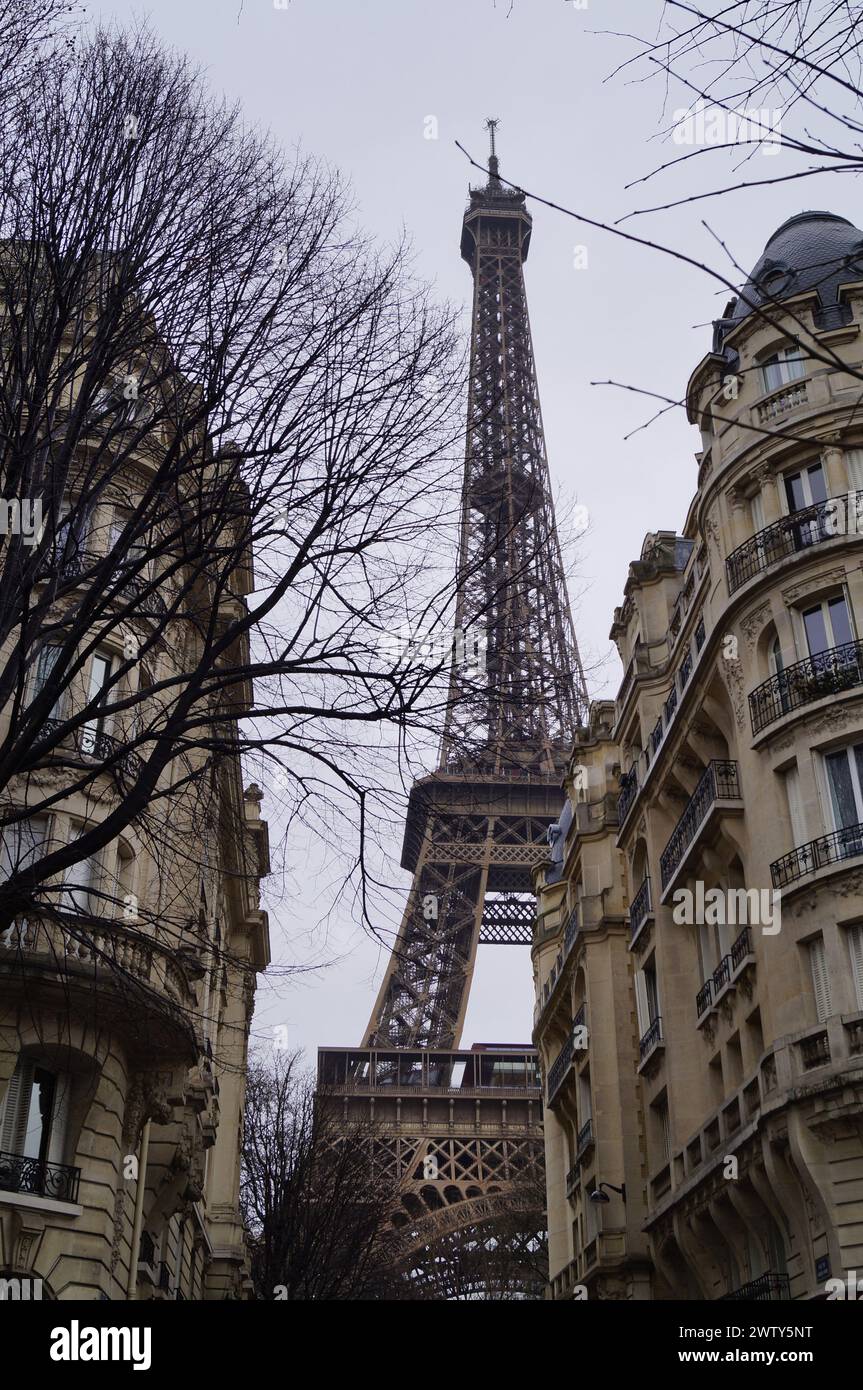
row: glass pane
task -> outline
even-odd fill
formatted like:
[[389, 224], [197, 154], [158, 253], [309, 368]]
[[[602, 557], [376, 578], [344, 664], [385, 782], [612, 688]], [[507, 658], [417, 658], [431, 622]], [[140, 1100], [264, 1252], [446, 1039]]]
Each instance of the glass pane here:
[[[863, 744], [855, 746], [853, 751], [855, 759], [859, 788], [863, 789]], [[858, 799], [858, 814], [857, 819], [858, 823], [863, 822], [863, 805], [859, 805], [859, 797]]]
[[784, 366], [785, 370], [785, 380], [799, 379], [805, 375], [805, 362], [800, 349], [791, 349], [787, 355]]
[[809, 486], [811, 501], [815, 503], [826, 501], [827, 497], [826, 485], [822, 467], [820, 463], [812, 466], [807, 470], [808, 474]]
[[791, 512], [799, 510], [807, 505], [804, 490], [802, 475], [797, 474], [793, 475], [786, 475], [785, 482], [786, 494], [789, 508]]
[[860, 818], [855, 799], [850, 767], [846, 750], [828, 755], [826, 761], [834, 820], [837, 827], [842, 828], [859, 823]]
[[831, 644], [828, 637], [824, 613], [821, 605], [808, 611], [803, 616], [808, 648], [811, 655], [815, 655], [828, 649]]
[[838, 598], [830, 600], [828, 605], [833, 636], [833, 645], [837, 646], [852, 642], [853, 638], [850, 617], [844, 595]]
[[55, 1079], [51, 1073], [37, 1067], [35, 1071], [29, 1101], [22, 1155], [34, 1159], [44, 1158], [49, 1138]]

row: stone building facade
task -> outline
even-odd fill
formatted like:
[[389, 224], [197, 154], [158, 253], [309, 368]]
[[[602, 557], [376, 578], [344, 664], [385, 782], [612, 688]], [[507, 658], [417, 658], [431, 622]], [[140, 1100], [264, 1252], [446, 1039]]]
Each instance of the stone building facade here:
[[859, 414], [863, 361], [863, 232], [829, 213], [803, 213], [774, 232], [746, 286], [715, 326], [712, 350], [695, 368], [687, 392], [689, 419], [701, 430], [697, 488], [681, 533], [651, 533], [630, 570], [611, 632], [626, 672], [615, 704], [597, 704], [574, 750], [552, 859], [537, 874], [539, 909], [533, 953], [538, 1000], [535, 1038], [545, 1071], [552, 1297], [802, 1299], [824, 1297], [827, 1282], [863, 1265], [863, 640], [863, 421]]
[[[238, 756], [203, 768], [204, 752], [194, 747], [181, 755], [186, 787], [155, 803], [146, 823], [133, 821], [103, 852], [65, 872], [49, 917], [18, 919], [0, 932], [0, 1278], [5, 1296], [92, 1300], [243, 1298], [250, 1293], [245, 1237], [239, 1209], [240, 1152], [248, 1039], [257, 973], [269, 963], [268, 924], [260, 902], [259, 881], [268, 871], [268, 839], [257, 786], [243, 790]], [[11, 786], [11, 803], [24, 808], [53, 793], [51, 812], [19, 823], [0, 843], [0, 873], [70, 839], [110, 814], [125, 793], [124, 776], [130, 772], [122, 714], [87, 728], [75, 746], [83, 764], [106, 765], [83, 789], [64, 790], [77, 779], [50, 763]], [[138, 663], [142, 691], [181, 672], [193, 638], [175, 639], [180, 572], [115, 627], [89, 658], [80, 683], [63, 697], [73, 704], [123, 660], [127, 630], [145, 631], [157, 604], [171, 612], [146, 666]], [[71, 561], [67, 547], [60, 564], [103, 553], [126, 516], [135, 478], [116, 475], [91, 511]], [[241, 611], [253, 586], [251, 562], [246, 556], [227, 601]], [[225, 715], [226, 738], [243, 710], [236, 704]], [[139, 484], [149, 457], [144, 447], [134, 464]], [[148, 695], [135, 711], [146, 719]]]

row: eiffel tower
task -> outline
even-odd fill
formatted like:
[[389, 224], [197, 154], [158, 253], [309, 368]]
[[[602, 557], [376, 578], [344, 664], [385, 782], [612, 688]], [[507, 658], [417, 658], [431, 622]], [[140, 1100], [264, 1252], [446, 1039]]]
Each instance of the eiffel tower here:
[[467, 434], [458, 571], [457, 632], [483, 638], [485, 677], [467, 676], [457, 657], [451, 665], [449, 710], [437, 770], [416, 782], [410, 792], [401, 864], [415, 875], [401, 927], [360, 1050], [320, 1049], [318, 1085], [342, 1099], [344, 1121], [373, 1118], [379, 1161], [398, 1194], [396, 1247], [418, 1278], [433, 1281], [456, 1245], [513, 1206], [542, 1170], [541, 1100], [536, 1052], [528, 1045], [477, 1045], [468, 1052], [459, 1048], [478, 945], [530, 945], [535, 904], [530, 869], [548, 855], [547, 832], [559, 813], [563, 772], [577, 726], [587, 718], [587, 692], [569, 607], [551, 494], [523, 274], [533, 224], [522, 193], [502, 184], [495, 146], [496, 121], [490, 120], [488, 181], [470, 191], [462, 226], [461, 253], [471, 268], [474, 284]]

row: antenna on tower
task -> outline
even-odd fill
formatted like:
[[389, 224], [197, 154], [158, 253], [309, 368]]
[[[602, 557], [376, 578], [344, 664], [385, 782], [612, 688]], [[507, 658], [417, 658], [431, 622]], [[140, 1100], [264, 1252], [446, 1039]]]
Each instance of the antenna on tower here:
[[489, 133], [490, 141], [489, 172], [491, 179], [497, 179], [499, 176], [499, 167], [495, 144], [495, 132], [500, 122], [498, 118], [488, 118], [485, 123], [485, 127]]

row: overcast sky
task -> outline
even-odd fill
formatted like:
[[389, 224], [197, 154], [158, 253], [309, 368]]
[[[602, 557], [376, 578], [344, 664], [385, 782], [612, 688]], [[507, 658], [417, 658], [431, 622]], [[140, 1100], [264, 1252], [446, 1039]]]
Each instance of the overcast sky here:
[[[652, 34], [659, 20], [661, 0], [590, 0], [585, 10], [563, 0], [331, 0], [293, 0], [282, 10], [271, 0], [153, 0], [146, 5], [89, 3], [90, 16], [148, 16], [159, 35], [207, 67], [213, 86], [242, 101], [250, 119], [268, 127], [289, 152], [297, 144], [337, 166], [352, 180], [363, 225], [385, 241], [406, 228], [415, 243], [418, 269], [446, 299], [469, 305], [470, 272], [459, 256], [460, 225], [469, 178], [478, 181], [453, 141], [485, 159], [484, 117], [500, 117], [498, 148], [502, 174], [530, 191], [609, 224], [634, 209], [685, 195], [693, 178], [705, 188], [706, 165], [686, 165], [652, 186], [625, 189], [679, 149], [661, 139], [661, 87], [608, 76], [632, 48], [609, 31]], [[664, 255], [585, 228], [555, 212], [531, 203], [534, 227], [526, 278], [551, 474], [560, 503], [586, 506], [591, 528], [580, 542], [572, 605], [585, 664], [592, 668], [609, 653], [608, 632], [630, 560], [638, 556], [647, 530], [680, 528], [696, 483], [697, 434], [679, 409], [626, 440], [656, 409], [649, 399], [596, 383], [611, 380], [680, 400], [691, 370], [710, 345], [710, 325], [728, 298], [704, 273]], [[327, 856], [315, 867], [314, 850], [289, 899], [270, 905], [274, 955], [282, 964], [328, 956], [338, 963], [299, 982], [275, 978], [261, 988], [254, 1032], [268, 1037], [275, 1022], [288, 1025], [291, 1045], [358, 1044], [365, 1028], [384, 960], [348, 920], [330, 920], [325, 937], [316, 927]], [[848, 185], [823, 180], [713, 200], [625, 224], [630, 230], [706, 261], [734, 281], [740, 278], [719, 243], [748, 271], [771, 232], [787, 217], [808, 206], [826, 206], [859, 222]], [[481, 951], [463, 1042], [529, 1040], [533, 1002], [527, 949], [485, 948]], [[615, 654], [589, 680], [592, 695], [614, 695], [622, 672]], [[771, 172], [787, 171], [794, 156], [783, 153], [770, 159]], [[716, 155], [717, 185], [729, 171], [726, 155]]]

